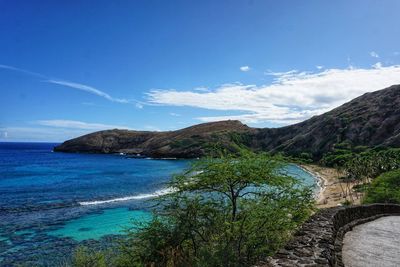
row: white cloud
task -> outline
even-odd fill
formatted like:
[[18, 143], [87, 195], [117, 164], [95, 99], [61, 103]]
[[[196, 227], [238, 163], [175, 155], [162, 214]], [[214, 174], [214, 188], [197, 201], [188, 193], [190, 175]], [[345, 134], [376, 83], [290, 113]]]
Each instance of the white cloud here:
[[6, 131], [4, 131], [3, 136], [6, 140], [8, 137], [8, 132]]
[[372, 51], [369, 53], [371, 57], [378, 58], [380, 57], [379, 54], [374, 51]]
[[250, 67], [248, 66], [241, 66], [240, 69], [242, 72], [246, 72], [250, 70]]
[[172, 116], [178, 117], [182, 115], [176, 113], [170, 112], [169, 114]]
[[[117, 129], [126, 129], [133, 130], [125, 126], [96, 123], [89, 123], [80, 121], [66, 120], [42, 120], [40, 121], [34, 121], [29, 123], [33, 126], [26, 127], [14, 126], [0, 126], [0, 141], [36, 141], [59, 142], [78, 137], [96, 131], [119, 128]], [[155, 130], [159, 131], [161, 129], [151, 126], [144, 126], [141, 130]], [[7, 140], [3, 133], [7, 131]]]
[[66, 81], [58, 80], [51, 80], [51, 79], [46, 81], [46, 82], [64, 86], [80, 90], [99, 96], [104, 98], [110, 101], [120, 103], [125, 103], [123, 104], [129, 103], [129, 101], [125, 99], [123, 99], [115, 98], [104, 92], [93, 87], [86, 85], [78, 83]]
[[158, 132], [162, 130], [157, 127], [152, 125], [145, 125], [144, 128], [144, 130], [149, 131], [156, 131]]
[[12, 126], [8, 127], [0, 127], [0, 131], [7, 131], [7, 139], [0, 135], [0, 140], [9, 141], [39, 141], [54, 142], [58, 142], [77, 137], [90, 132], [90, 131], [78, 129], [74, 129], [54, 128], [50, 130], [44, 127], [17, 127]]
[[209, 92], [209, 89], [206, 87], [197, 87], [192, 90], [204, 92]]
[[97, 130], [116, 129], [114, 128], [123, 129], [129, 129], [129, 127], [117, 125], [112, 125], [97, 123], [89, 123], [80, 121], [68, 120], [40, 120], [33, 123], [43, 126], [62, 128], [72, 129], [91, 130]]
[[381, 62], [378, 62], [373, 65], [371, 66], [376, 69], [381, 69], [383, 66]]
[[6, 65], [0, 65], [0, 69], [4, 69], [13, 71], [43, 79], [45, 79], [45, 82], [63, 86], [83, 91], [103, 98], [113, 102], [125, 104], [135, 104], [136, 107], [140, 109], [146, 104], [136, 100], [130, 100], [122, 98], [117, 98], [113, 97], [107, 93], [91, 86], [79, 83], [57, 79], [50, 78], [50, 77], [45, 75], [27, 70]]
[[325, 66], [318, 65], [315, 67], [319, 70], [323, 69], [324, 67]]
[[28, 70], [22, 69], [7, 65], [4, 65], [0, 64], [0, 68], [3, 69], [9, 70], [25, 74], [36, 77], [41, 78], [47, 78], [46, 76], [39, 73], [33, 72]]
[[316, 73], [293, 71], [276, 73], [270, 72], [266, 74], [275, 76], [272, 84], [262, 86], [238, 84], [229, 84], [223, 85], [209, 92], [199, 92], [192, 90], [183, 91], [169, 90], [153, 90], [148, 93], [149, 103], [176, 106], [187, 106], [212, 110], [229, 111], [238, 111], [242, 113], [238, 115], [216, 116], [198, 117], [202, 121], [214, 121], [226, 119], [237, 119], [247, 123], [254, 123], [267, 122], [279, 124], [289, 124], [304, 120], [314, 115], [320, 114], [340, 105], [364, 93], [382, 89], [391, 85], [400, 83], [400, 65], [385, 67], [378, 65], [370, 69], [353, 68], [345, 69], [327, 69]]

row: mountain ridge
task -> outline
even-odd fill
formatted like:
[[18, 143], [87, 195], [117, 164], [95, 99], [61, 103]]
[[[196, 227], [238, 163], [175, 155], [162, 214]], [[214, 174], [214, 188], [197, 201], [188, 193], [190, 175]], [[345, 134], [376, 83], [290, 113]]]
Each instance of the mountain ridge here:
[[231, 150], [237, 149], [237, 145], [244, 146], [256, 151], [282, 152], [292, 155], [308, 153], [315, 159], [321, 158], [323, 154], [333, 149], [336, 143], [348, 142], [354, 146], [387, 146], [400, 147], [400, 85], [394, 85], [385, 89], [364, 94], [324, 114], [318, 115], [299, 123], [278, 128], [252, 128], [238, 121], [231, 120], [199, 124], [175, 131], [158, 132], [123, 130], [115, 129], [96, 132], [66, 141], [53, 150], [64, 152], [116, 153], [137, 154], [157, 158], [167, 157], [186, 158], [200, 157], [209, 154], [216, 147], [222, 147]]

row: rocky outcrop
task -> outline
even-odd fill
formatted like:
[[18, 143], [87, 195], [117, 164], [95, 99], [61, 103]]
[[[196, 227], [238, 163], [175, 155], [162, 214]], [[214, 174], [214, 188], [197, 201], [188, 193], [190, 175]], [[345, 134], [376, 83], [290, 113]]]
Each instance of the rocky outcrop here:
[[55, 147], [54, 151], [71, 152], [102, 153], [122, 153], [146, 156], [157, 158], [167, 157], [184, 158], [192, 158], [204, 156], [217, 147], [223, 147], [234, 151], [236, 143], [244, 144], [246, 142], [243, 138], [248, 135], [253, 134], [256, 130], [249, 127], [238, 121], [222, 121], [218, 122], [200, 124], [176, 131], [160, 132], [134, 131], [116, 129], [92, 133], [84, 136], [67, 141], [60, 145]]
[[279, 128], [251, 128], [238, 121], [226, 121], [206, 123], [175, 131], [163, 132], [154, 132], [119, 130], [110, 130], [93, 133], [67, 141], [56, 147], [54, 151], [73, 152], [112, 153], [121, 153], [140, 154], [152, 157], [182, 157], [186, 158], [199, 157], [207, 154], [217, 147], [223, 147], [229, 150], [234, 150], [236, 145], [244, 146], [257, 151], [268, 151], [275, 152], [280, 151], [293, 155], [297, 155], [301, 153], [307, 153], [315, 159], [319, 159], [323, 154], [333, 149], [334, 145], [345, 141], [354, 146], [385, 146], [400, 147], [400, 85], [395, 85], [383, 90], [367, 93], [327, 113], [313, 117], [301, 123]]
[[396, 215], [400, 215], [400, 205], [390, 204], [374, 204], [349, 207], [338, 207], [321, 210], [310, 218], [295, 235], [292, 240], [274, 256], [269, 258], [265, 263], [261, 263], [257, 266], [270, 267], [309, 267], [314, 266], [325, 267], [343, 267], [342, 254], [343, 239], [346, 232], [351, 231], [354, 226], [368, 222], [384, 216]]

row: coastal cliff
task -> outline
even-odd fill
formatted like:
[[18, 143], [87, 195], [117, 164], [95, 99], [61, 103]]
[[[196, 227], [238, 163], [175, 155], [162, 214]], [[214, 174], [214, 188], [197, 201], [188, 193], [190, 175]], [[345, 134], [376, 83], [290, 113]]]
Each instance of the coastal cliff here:
[[167, 157], [186, 158], [200, 157], [208, 154], [216, 147], [221, 147], [234, 151], [238, 145], [257, 151], [285, 152], [290, 155], [298, 155], [302, 153], [308, 153], [312, 158], [317, 159], [327, 152], [332, 150], [336, 144], [347, 142], [354, 146], [383, 146], [400, 147], [400, 85], [395, 85], [388, 88], [363, 95], [328, 112], [297, 124], [279, 128], [252, 128], [237, 121], [224, 121], [207, 123], [196, 125], [176, 131], [158, 132], [123, 130], [116, 129], [97, 132], [69, 140], [54, 148], [55, 151], [68, 152], [107, 153], [116, 153], [137, 154], [157, 158]]

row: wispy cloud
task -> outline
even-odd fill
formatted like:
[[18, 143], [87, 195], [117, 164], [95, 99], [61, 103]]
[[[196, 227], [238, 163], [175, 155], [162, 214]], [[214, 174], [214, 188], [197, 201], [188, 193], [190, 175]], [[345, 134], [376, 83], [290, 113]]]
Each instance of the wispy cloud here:
[[226, 84], [208, 92], [200, 92], [193, 90], [182, 91], [172, 90], [153, 90], [148, 93], [149, 102], [157, 104], [176, 106], [187, 106], [212, 110], [234, 111], [243, 113], [238, 115], [215, 116], [199, 117], [200, 121], [214, 121], [226, 119], [238, 119], [247, 123], [254, 123], [267, 122], [279, 124], [289, 124], [304, 120], [314, 115], [320, 114], [340, 105], [364, 93], [382, 89], [391, 85], [400, 83], [400, 66], [398, 65], [384, 67], [380, 64], [370, 69], [355, 68], [339, 69], [326, 69], [317, 73], [303, 72], [295, 70], [284, 72], [267, 72], [266, 74], [274, 76], [274, 83], [262, 86], [239, 84]]
[[4, 65], [0, 64], [0, 68], [3, 69], [9, 70], [21, 73], [32, 76], [40, 78], [45, 78], [43, 79], [49, 78], [39, 73], [34, 72], [27, 70], [15, 67], [7, 65]]
[[209, 92], [209, 89], [207, 87], [201, 86], [203, 87], [197, 87], [192, 90], [204, 92]]
[[248, 72], [250, 69], [250, 67], [248, 66], [241, 66], [240, 69], [242, 72]]
[[37, 141], [58, 142], [62, 141], [83, 135], [91, 132], [87, 130], [76, 129], [54, 128], [50, 131], [47, 127], [21, 127], [9, 126], [7, 127], [0, 127], [0, 133], [3, 132], [3, 135], [0, 135], [0, 140], [7, 141]]
[[141, 109], [144, 107], [144, 103], [138, 102], [135, 104], [136, 108]]
[[[132, 130], [132, 128], [122, 125], [116, 125], [78, 121], [72, 120], [63, 120], [43, 120], [27, 122], [28, 126], [0, 126], [0, 141], [36, 141], [59, 142], [74, 138], [96, 131], [112, 129], [127, 129]], [[141, 130], [158, 130], [160, 129], [150, 126], [144, 126]]]
[[33, 122], [38, 125], [51, 127], [64, 128], [71, 129], [92, 130], [96, 130], [115, 129], [115, 128], [122, 129], [129, 129], [129, 127], [125, 126], [117, 125], [113, 125], [97, 123], [89, 123], [80, 121], [70, 120], [41, 120]]
[[371, 57], [378, 58], [380, 57], [379, 54], [374, 51], [372, 51], [369, 53]]
[[156, 131], [158, 132], [162, 130], [157, 127], [152, 125], [145, 125], [144, 128], [144, 130], [149, 131]]
[[51, 80], [46, 80], [46, 82], [64, 86], [84, 91], [104, 98], [108, 100], [114, 102], [128, 104], [130, 101], [126, 99], [115, 98], [104, 92], [93, 87], [86, 85], [78, 83], [60, 80], [55, 80], [49, 79]]
[[85, 84], [58, 79], [52, 78], [46, 75], [15, 67], [7, 65], [1, 65], [0, 63], [0, 68], [17, 72], [36, 77], [44, 80], [45, 82], [62, 86], [74, 89], [79, 90], [101, 97], [112, 102], [120, 103], [125, 104], [134, 104], [138, 108], [142, 108], [146, 103], [133, 99], [118, 98], [114, 97], [107, 93], [94, 87]]

